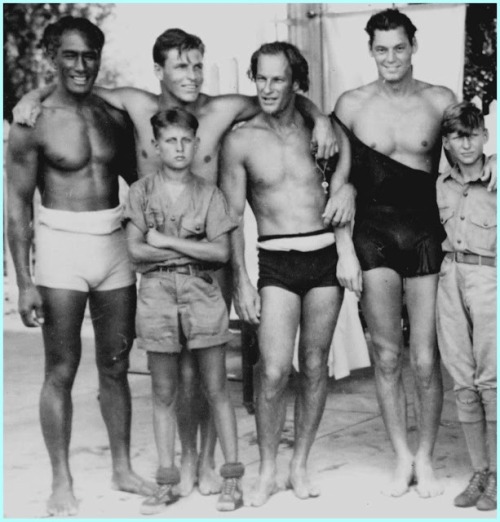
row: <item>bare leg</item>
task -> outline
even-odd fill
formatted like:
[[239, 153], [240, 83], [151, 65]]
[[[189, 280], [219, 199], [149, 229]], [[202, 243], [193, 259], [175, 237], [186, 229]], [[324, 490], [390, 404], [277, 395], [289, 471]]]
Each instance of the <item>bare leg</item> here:
[[151, 373], [152, 385], [153, 411], [153, 422], [155, 438], [159, 460], [159, 466], [162, 468], [171, 468], [174, 466], [175, 450], [175, 435], [176, 425], [175, 402], [177, 389], [178, 375], [178, 354], [173, 354], [149, 352], [148, 357], [149, 368]]
[[47, 510], [49, 515], [60, 517], [77, 514], [78, 504], [73, 492], [73, 482], [69, 467], [69, 450], [72, 420], [72, 407], [71, 392], [81, 355], [81, 346], [80, 331], [88, 294], [82, 292], [39, 287], [44, 304], [45, 322], [43, 326], [43, 335], [45, 350], [45, 376], [40, 399], [40, 416], [42, 431], [51, 462], [52, 470], [52, 493], [47, 503]]
[[257, 406], [256, 417], [260, 459], [259, 477], [250, 502], [254, 506], [263, 505], [276, 490], [276, 460], [279, 442], [286, 412], [286, 404], [284, 394], [292, 366], [294, 341], [299, 322], [301, 302], [299, 296], [278, 287], [266, 286], [261, 291], [262, 306], [260, 327], [258, 333], [259, 345], [261, 352], [259, 367], [259, 378], [257, 396]]
[[432, 464], [432, 456], [439, 426], [443, 401], [443, 388], [437, 343], [435, 315], [438, 274], [419, 277], [408, 278], [406, 285], [406, 299], [410, 325], [410, 347], [411, 363], [415, 380], [415, 408], [419, 437], [419, 442], [415, 457], [415, 470], [417, 481], [416, 490], [422, 498], [434, 497], [443, 493], [443, 485], [436, 479]]
[[91, 293], [89, 300], [91, 314], [95, 333], [96, 347], [96, 359], [99, 376], [100, 406], [102, 415], [107, 428], [111, 451], [113, 471], [113, 485], [116, 489], [142, 495], [151, 495], [154, 490], [154, 484], [149, 484], [132, 470], [130, 459], [131, 399], [127, 376], [130, 350], [133, 342], [136, 298], [136, 286], [132, 285], [125, 288]]
[[[197, 363], [192, 353], [188, 349], [183, 349], [180, 360], [180, 376], [178, 394], [177, 418], [182, 450], [181, 465], [181, 481], [178, 487], [178, 491], [181, 496], [186, 496], [191, 493], [197, 480], [199, 484], [200, 491], [204, 494], [219, 493], [221, 481], [214, 468], [214, 452], [216, 440], [215, 426], [212, 420], [208, 403], [200, 387], [200, 378]], [[198, 459], [197, 441], [198, 426], [200, 427], [201, 437], [201, 451]]]
[[363, 293], [362, 302], [363, 310], [373, 345], [374, 353], [376, 391], [384, 422], [396, 456], [396, 464], [393, 477], [383, 493], [392, 496], [400, 496], [407, 492], [413, 477], [413, 456], [409, 448], [407, 438], [407, 419], [406, 398], [402, 378], [402, 337], [401, 326], [402, 304], [402, 279], [395, 271], [385, 268], [378, 268], [363, 273]]
[[227, 386], [225, 359], [225, 351], [223, 346], [212, 347], [196, 350], [196, 356], [199, 363], [201, 379], [212, 411], [218, 437], [220, 441], [223, 454], [226, 462], [234, 463], [238, 461], [236, 421]]
[[326, 400], [328, 371], [327, 361], [334, 330], [336, 325], [343, 297], [343, 290], [337, 286], [311, 289], [304, 298], [302, 303], [301, 332], [299, 346], [299, 389], [295, 404], [295, 437], [294, 452], [290, 465], [290, 483], [296, 496], [302, 499], [319, 496], [320, 490], [311, 484], [307, 472], [307, 460], [323, 413]]

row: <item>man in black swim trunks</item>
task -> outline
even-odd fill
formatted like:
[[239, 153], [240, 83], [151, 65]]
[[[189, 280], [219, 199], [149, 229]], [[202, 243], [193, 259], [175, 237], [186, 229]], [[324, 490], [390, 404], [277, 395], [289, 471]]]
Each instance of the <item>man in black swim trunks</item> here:
[[[339, 281], [360, 291], [361, 276], [347, 227], [335, 234], [339, 253], [338, 263], [332, 228], [324, 228], [322, 215], [327, 197], [322, 174], [315, 164], [309, 148], [310, 132], [294, 105], [296, 91], [308, 89], [308, 64], [297, 49], [289, 43], [275, 42], [263, 46], [252, 55], [249, 74], [256, 84], [261, 113], [226, 137], [222, 152], [222, 187], [232, 211], [239, 220], [240, 226], [231, 236], [236, 310], [241, 319], [259, 326], [258, 334], [261, 353], [257, 405], [257, 429], [261, 461], [258, 482], [250, 502], [254, 507], [264, 504], [276, 488], [276, 456], [286, 411], [284, 392], [291, 371], [295, 337], [299, 323], [301, 328], [299, 347], [300, 376], [295, 411], [295, 444], [290, 466], [289, 483], [298, 498], [316, 497], [320, 492], [308, 481], [307, 460], [325, 405], [327, 372], [327, 357], [343, 296]], [[242, 217], [247, 197], [256, 218], [259, 236], [259, 294], [251, 284], [245, 266]]]
[[[435, 309], [437, 283], [442, 254], [440, 246], [443, 236], [438, 217], [434, 187], [441, 151], [440, 125], [444, 109], [456, 100], [454, 94], [447, 88], [422, 82], [412, 78], [412, 56], [416, 52], [415, 27], [409, 18], [395, 9], [388, 9], [371, 16], [366, 28], [369, 38], [369, 49], [378, 69], [378, 80], [343, 94], [336, 103], [334, 119], [338, 131], [344, 129], [340, 140], [341, 154], [338, 170], [345, 175], [350, 172], [352, 182], [358, 190], [356, 221], [353, 239], [363, 272], [362, 305], [374, 349], [377, 394], [388, 434], [396, 454], [395, 474], [384, 492], [392, 496], [405, 494], [413, 480], [417, 481], [416, 489], [421, 497], [432, 497], [442, 493], [442, 488], [434, 475], [432, 458], [442, 407], [443, 390], [436, 342]], [[415, 409], [418, 432], [418, 445], [415, 455], [410, 451], [407, 438], [406, 401], [402, 379], [402, 343], [401, 320], [404, 288], [410, 323], [410, 358], [415, 380]]]

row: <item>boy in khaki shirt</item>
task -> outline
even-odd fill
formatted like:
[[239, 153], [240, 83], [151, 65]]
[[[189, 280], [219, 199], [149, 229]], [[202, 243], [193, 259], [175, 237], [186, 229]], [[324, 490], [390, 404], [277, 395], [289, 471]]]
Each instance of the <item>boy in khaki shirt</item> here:
[[228, 312], [213, 271], [229, 260], [229, 232], [237, 226], [230, 217], [224, 197], [216, 186], [192, 174], [190, 169], [199, 140], [196, 136], [198, 120], [183, 108], [157, 112], [151, 119], [157, 152], [162, 163], [157, 172], [142, 178], [131, 186], [126, 210], [128, 251], [137, 271], [142, 274], [139, 290], [136, 320], [138, 347], [147, 351], [153, 391], [153, 423], [159, 462], [156, 478], [160, 486], [155, 494], [144, 501], [141, 508], [142, 515], [160, 513], [166, 505], [176, 500], [174, 488], [181, 478], [174, 462], [174, 447], [176, 420], [175, 405], [178, 389], [180, 358], [182, 352], [189, 350], [195, 360], [197, 372], [212, 411], [225, 462], [220, 470], [224, 483], [216, 508], [221, 511], [232, 511], [242, 505], [242, 494], [239, 480], [245, 470], [238, 460], [236, 421], [227, 386], [224, 345], [229, 339]]
[[467, 487], [453, 500], [456, 507], [476, 507], [480, 510], [496, 510], [496, 409], [496, 229], [496, 192], [489, 192], [485, 183], [481, 181], [484, 163], [483, 147], [488, 138], [482, 113], [472, 103], [464, 102], [450, 106], [444, 113], [442, 125], [443, 144], [453, 160], [455, 165], [437, 179], [437, 198], [441, 219], [447, 235], [443, 243], [444, 258], [440, 274], [437, 301], [437, 326], [438, 342], [444, 363], [453, 378], [458, 414], [464, 433], [474, 473]]

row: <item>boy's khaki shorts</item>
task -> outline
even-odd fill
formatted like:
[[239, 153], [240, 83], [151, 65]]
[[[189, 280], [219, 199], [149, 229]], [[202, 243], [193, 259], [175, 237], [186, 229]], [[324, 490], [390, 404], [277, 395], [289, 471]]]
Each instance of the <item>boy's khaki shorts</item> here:
[[175, 272], [151, 272], [141, 277], [137, 306], [136, 325], [138, 347], [147, 351], [166, 353], [180, 353], [183, 344], [189, 349], [207, 348], [224, 344], [230, 340], [228, 312], [218, 284], [212, 272], [205, 272], [207, 281], [199, 275], [180, 274]]

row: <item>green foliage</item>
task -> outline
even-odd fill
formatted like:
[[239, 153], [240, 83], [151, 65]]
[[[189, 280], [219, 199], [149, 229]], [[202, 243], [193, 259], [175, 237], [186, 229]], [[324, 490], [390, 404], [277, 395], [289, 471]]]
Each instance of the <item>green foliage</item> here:
[[92, 4], [25, 3], [21, 4], [4, 4], [4, 118], [10, 121], [12, 109], [22, 95], [39, 86], [44, 85], [53, 79], [53, 70], [50, 63], [39, 46], [45, 27], [65, 15], [82, 16], [87, 18], [99, 26], [112, 11], [115, 4]]
[[497, 59], [496, 48], [496, 32], [497, 10], [496, 4], [470, 4], [467, 9], [466, 28], [466, 42], [463, 95], [465, 100], [470, 100], [476, 96], [480, 97], [486, 110], [492, 100], [496, 99], [496, 63]]

